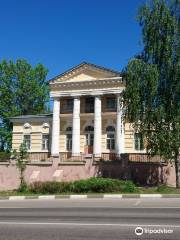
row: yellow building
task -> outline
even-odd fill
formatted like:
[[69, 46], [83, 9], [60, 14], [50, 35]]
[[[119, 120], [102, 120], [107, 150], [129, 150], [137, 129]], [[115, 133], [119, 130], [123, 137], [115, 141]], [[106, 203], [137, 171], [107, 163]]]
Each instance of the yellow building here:
[[140, 134], [134, 133], [130, 124], [122, 122], [121, 94], [125, 86], [121, 73], [113, 70], [84, 62], [83, 63], [55, 77], [49, 81], [50, 91], [50, 96], [53, 100], [53, 113], [49, 114], [18, 116], [11, 119], [13, 123], [13, 133], [12, 148], [18, 150], [21, 143], [24, 141], [31, 155], [42, 159], [48, 156], [55, 158], [60, 156], [60, 160], [65, 158], [67, 159], [80, 158], [105, 158], [109, 159], [118, 157], [121, 153], [134, 153], [143, 152], [143, 144]]

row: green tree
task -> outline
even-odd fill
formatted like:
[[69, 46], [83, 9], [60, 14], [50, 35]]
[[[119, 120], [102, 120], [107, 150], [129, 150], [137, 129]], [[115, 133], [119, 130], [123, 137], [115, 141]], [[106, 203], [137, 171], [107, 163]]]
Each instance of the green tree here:
[[135, 130], [141, 132], [146, 140], [147, 150], [151, 155], [158, 154], [168, 161], [174, 161], [176, 172], [176, 187], [180, 188], [180, 160], [179, 156], [180, 142], [180, 85], [179, 81], [180, 71], [180, 43], [179, 34], [180, 24], [178, 15], [179, 1], [152, 0], [149, 5], [143, 5], [139, 10], [138, 20], [142, 29], [142, 40], [144, 48], [141, 54], [129, 62], [125, 71], [126, 73], [126, 89], [123, 94], [124, 100], [124, 109], [125, 117], [132, 122]]
[[26, 170], [26, 165], [28, 158], [27, 148], [25, 143], [22, 143], [19, 148], [19, 151], [14, 150], [13, 155], [13, 156], [16, 160], [16, 165], [20, 172], [20, 182], [19, 191], [24, 191], [27, 187], [24, 176], [25, 168]]
[[12, 127], [9, 118], [15, 116], [19, 115], [36, 114], [47, 112], [47, 103], [49, 99], [49, 89], [46, 81], [47, 69], [41, 64], [36, 65], [34, 68], [28, 63], [24, 60], [17, 60], [16, 62], [3, 60], [0, 64], [0, 149], [5, 150], [10, 149], [11, 144], [12, 132], [11, 134]]

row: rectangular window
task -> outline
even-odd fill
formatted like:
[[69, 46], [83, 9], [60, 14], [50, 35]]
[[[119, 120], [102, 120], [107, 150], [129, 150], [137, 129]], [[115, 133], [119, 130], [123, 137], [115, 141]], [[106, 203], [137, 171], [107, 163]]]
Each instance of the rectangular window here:
[[116, 101], [115, 97], [110, 97], [106, 98], [106, 108], [109, 110], [115, 110], [116, 108]]
[[141, 133], [135, 133], [134, 136], [134, 144], [135, 150], [139, 151], [144, 149], [143, 138]]
[[107, 149], [112, 150], [116, 149], [115, 148], [115, 137], [114, 133], [108, 133], [107, 136]]
[[31, 148], [31, 135], [30, 134], [26, 134], [25, 136], [24, 134], [23, 141], [27, 148], [27, 150], [30, 150]]
[[62, 108], [63, 111], [72, 112], [73, 110], [73, 99], [66, 99], [65, 101], [64, 99], [63, 106], [63, 110]]
[[47, 134], [43, 134], [42, 137], [42, 150], [48, 150], [49, 148], [49, 135]]
[[94, 98], [92, 97], [87, 97], [89, 98], [85, 98], [85, 112], [88, 113], [94, 113]]

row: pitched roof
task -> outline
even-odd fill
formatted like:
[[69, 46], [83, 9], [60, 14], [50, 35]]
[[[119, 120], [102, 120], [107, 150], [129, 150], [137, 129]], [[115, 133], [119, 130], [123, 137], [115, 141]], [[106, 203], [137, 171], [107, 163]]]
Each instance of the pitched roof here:
[[122, 75], [121, 72], [113, 70], [109, 68], [103, 67], [95, 64], [89, 63], [84, 61], [84, 62], [81, 63], [75, 66], [64, 72], [49, 80], [49, 82], [53, 81], [61, 77], [74, 71], [75, 70], [80, 68], [86, 65], [87, 66], [93, 67], [98, 69], [110, 72], [114, 74], [118, 74], [116, 75], [120, 76]]

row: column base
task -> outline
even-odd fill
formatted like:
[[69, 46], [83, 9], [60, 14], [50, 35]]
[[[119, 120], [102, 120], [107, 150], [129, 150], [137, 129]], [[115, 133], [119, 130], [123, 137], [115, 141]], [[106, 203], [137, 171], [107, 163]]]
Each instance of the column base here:
[[56, 166], [57, 167], [59, 163], [59, 155], [51, 155], [53, 166]]

